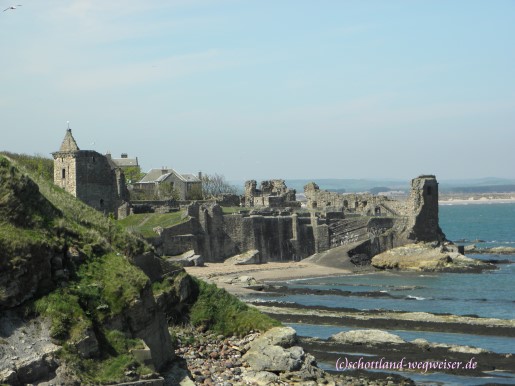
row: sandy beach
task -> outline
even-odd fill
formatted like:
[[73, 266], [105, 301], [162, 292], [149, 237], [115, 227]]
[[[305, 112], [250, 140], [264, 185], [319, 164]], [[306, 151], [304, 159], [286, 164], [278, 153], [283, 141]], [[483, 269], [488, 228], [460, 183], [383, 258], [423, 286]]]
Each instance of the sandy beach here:
[[242, 283], [229, 284], [228, 281], [242, 276], [252, 276], [257, 282], [288, 280], [314, 277], [335, 276], [349, 274], [353, 272], [349, 270], [322, 266], [308, 262], [271, 262], [262, 264], [237, 265], [224, 263], [208, 263], [203, 267], [185, 267], [186, 271], [191, 275], [216, 284], [221, 287], [234, 294], [243, 294], [255, 291], [244, 288]]

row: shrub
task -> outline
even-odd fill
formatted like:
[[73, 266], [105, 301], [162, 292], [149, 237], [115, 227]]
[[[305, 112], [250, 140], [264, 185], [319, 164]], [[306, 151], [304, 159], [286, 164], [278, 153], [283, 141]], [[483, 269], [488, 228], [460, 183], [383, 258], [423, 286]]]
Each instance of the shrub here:
[[254, 308], [247, 305], [223, 289], [220, 289], [213, 284], [209, 284], [197, 279], [194, 279], [199, 288], [199, 295], [197, 300], [193, 305], [190, 312], [190, 320], [193, 325], [207, 328], [226, 336], [235, 334], [240, 335], [246, 334], [253, 330], [265, 331], [274, 326], [280, 325], [280, 322], [273, 319]]

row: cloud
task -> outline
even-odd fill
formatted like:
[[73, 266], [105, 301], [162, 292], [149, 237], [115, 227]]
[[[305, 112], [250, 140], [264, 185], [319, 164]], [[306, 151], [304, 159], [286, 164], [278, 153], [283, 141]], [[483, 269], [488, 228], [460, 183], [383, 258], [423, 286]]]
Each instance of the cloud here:
[[231, 58], [225, 53], [213, 49], [182, 55], [175, 55], [163, 59], [133, 63], [104, 66], [100, 68], [72, 71], [68, 73], [60, 79], [60, 87], [68, 91], [77, 91], [107, 89], [115, 87], [140, 85], [145, 83], [163, 81], [169, 81], [197, 74], [221, 69], [237, 65], [237, 61]]
[[76, 0], [64, 6], [55, 6], [46, 12], [46, 18], [49, 24], [53, 24], [56, 28], [66, 32], [72, 38], [87, 42], [104, 44], [134, 38], [151, 37], [180, 30], [198, 28], [208, 25], [217, 19], [196, 14], [196, 16], [182, 15], [178, 10], [198, 4], [206, 3], [208, 1], [186, 1], [180, 0], [147, 2], [130, 0], [122, 1], [116, 0], [107, 2], [96, 0]]

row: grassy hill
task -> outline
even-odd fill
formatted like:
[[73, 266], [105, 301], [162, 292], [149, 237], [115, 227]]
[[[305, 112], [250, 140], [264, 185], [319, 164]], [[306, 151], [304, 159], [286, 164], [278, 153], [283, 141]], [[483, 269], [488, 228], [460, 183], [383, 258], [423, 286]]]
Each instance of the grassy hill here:
[[[164, 315], [158, 310], [153, 297], [153, 288], [161, 293], [168, 291], [171, 299], [179, 299], [172, 293], [184, 289], [180, 286], [187, 275], [183, 273], [152, 284], [142, 270], [131, 263], [134, 256], [152, 255], [152, 248], [139, 236], [125, 230], [120, 224], [96, 211], [53, 184], [50, 161], [46, 158], [0, 153], [0, 310], [13, 310], [25, 317], [48, 318], [50, 322], [50, 337], [61, 346], [58, 357], [81, 384], [101, 384], [126, 381], [153, 371], [137, 360], [130, 349], [143, 347], [143, 340], [137, 336], [147, 336], [155, 345], [150, 348], [173, 353]], [[251, 329], [266, 329], [277, 323], [222, 291], [190, 279], [195, 284], [198, 298], [190, 299], [192, 325], [207, 324], [220, 333], [244, 333]], [[144, 221], [151, 227], [154, 221], [172, 223], [180, 221], [180, 212], [161, 219], [130, 218], [134, 227], [140, 227], [145, 233]], [[207, 298], [226, 299], [213, 308]], [[160, 328], [166, 339], [154, 338], [156, 328]], [[163, 320], [165, 325], [161, 326], [158, 320]], [[158, 347], [169, 343], [171, 347]], [[182, 319], [190, 318], [188, 313]], [[133, 378], [126, 378], [129, 372]]]
[[163, 214], [153, 213], [134, 214], [118, 221], [120, 225], [129, 231], [137, 233], [144, 237], [154, 237], [158, 234], [153, 229], [157, 227], [166, 228], [179, 224], [187, 220], [187, 218], [183, 218], [184, 213], [181, 211], [168, 213]]

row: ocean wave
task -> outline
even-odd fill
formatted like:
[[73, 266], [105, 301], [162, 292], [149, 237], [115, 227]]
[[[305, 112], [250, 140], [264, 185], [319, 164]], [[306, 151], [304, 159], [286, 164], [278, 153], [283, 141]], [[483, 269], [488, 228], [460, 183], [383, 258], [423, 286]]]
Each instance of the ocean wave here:
[[426, 298], [425, 297], [421, 297], [409, 295], [405, 298], [413, 300], [418, 300], [418, 301], [422, 300], [426, 300]]
[[256, 298], [252, 298], [248, 297], [244, 299], [253, 303], [265, 303], [263, 304], [269, 303], [288, 304], [295, 304], [295, 302], [293, 301], [285, 301], [274, 299], [266, 300], [268, 299]]
[[390, 288], [390, 290], [397, 291], [401, 291], [412, 290], [428, 288], [425, 286], [416, 285], [406, 286], [400, 286], [388, 285], [390, 286], [385, 286]]

